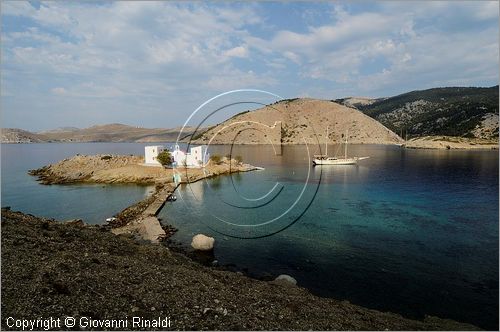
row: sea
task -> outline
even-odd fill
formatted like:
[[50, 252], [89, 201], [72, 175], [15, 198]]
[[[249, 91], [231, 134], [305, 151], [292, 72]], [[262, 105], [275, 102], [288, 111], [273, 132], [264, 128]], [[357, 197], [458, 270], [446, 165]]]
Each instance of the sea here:
[[[485, 329], [498, 330], [499, 290], [499, 151], [414, 150], [382, 145], [349, 145], [349, 155], [370, 156], [355, 166], [312, 166], [310, 161], [318, 146], [283, 146], [281, 153], [270, 146], [210, 146], [210, 154], [241, 156], [243, 162], [262, 167], [262, 170], [216, 177], [181, 186], [176, 193], [177, 201], [167, 203], [159, 215], [162, 221], [179, 228], [172, 241], [189, 251], [193, 235], [203, 233], [217, 239], [211, 263], [261, 279], [270, 280], [281, 274], [291, 275], [299, 285], [322, 297], [330, 297], [377, 310], [395, 312], [407, 317], [421, 319], [428, 315], [470, 323]], [[40, 185], [27, 171], [78, 154], [143, 154], [145, 143], [48, 143], [44, 144], [1, 144], [1, 205], [30, 214], [63, 220], [79, 218], [90, 224], [102, 224], [109, 217], [150, 194], [155, 189], [150, 186], [126, 185]], [[328, 151], [344, 153], [342, 146], [331, 145]]]

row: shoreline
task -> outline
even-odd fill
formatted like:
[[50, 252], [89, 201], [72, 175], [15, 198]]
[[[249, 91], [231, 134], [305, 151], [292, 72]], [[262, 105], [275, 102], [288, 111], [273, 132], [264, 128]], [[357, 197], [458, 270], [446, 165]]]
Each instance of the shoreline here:
[[173, 194], [179, 185], [185, 183], [191, 183], [217, 176], [240, 172], [247, 172], [262, 169], [258, 167], [223, 158], [221, 162], [217, 164], [208, 163], [204, 168], [165, 168], [161, 166], [147, 166], [143, 164], [143, 158], [138, 156], [110, 155], [78, 155], [29, 171], [30, 175], [37, 177], [37, 181], [44, 185], [86, 183], [106, 183], [110, 184], [127, 183], [141, 185], [147, 184], [155, 186], [154, 193], [142, 200], [137, 202], [117, 213], [108, 223], [111, 227], [114, 234], [132, 234], [152, 243], [157, 243], [171, 236], [176, 231], [167, 225], [162, 225], [156, 217], [166, 202]]
[[[110, 224], [113, 233], [118, 237], [135, 238], [135, 242], [139, 240], [135, 235], [139, 235], [142, 244], [144, 240], [154, 243], [156, 242], [157, 238], [147, 237], [152, 234], [148, 230], [147, 224], [152, 222], [161, 225], [161, 224], [156, 217], [153, 221], [149, 220], [144, 222], [145, 217], [143, 214], [153, 202], [156, 196], [162, 191], [169, 191], [169, 194], [173, 194], [178, 187], [179, 184], [174, 187], [168, 182], [167, 188], [155, 186], [155, 191], [152, 195], [128, 207], [117, 214], [117, 216], [123, 213], [127, 210], [137, 208], [137, 206], [146, 201], [151, 200], [141, 206], [136, 215], [131, 218], [125, 225], [114, 227]], [[179, 253], [191, 260], [201, 265], [200, 261], [188, 253], [178, 248], [174, 249], [168, 242], [164, 246], [169, 250]], [[229, 173], [212, 173], [205, 176], [190, 178], [188, 175], [189, 182], [194, 182], [199, 181], [208, 177], [223, 175]], [[113, 231], [122, 227], [130, 226], [131, 223], [139, 219], [142, 221], [126, 229], [121, 232], [115, 232]], [[169, 237], [175, 233], [175, 229], [171, 228], [165, 235], [163, 238], [168, 240]], [[222, 269], [229, 272], [232, 269], [226, 269], [226, 267], [218, 267], [218, 271]], [[246, 171], [250, 171], [259, 168], [249, 165], [253, 168]], [[477, 328], [473, 326], [471, 327], [467, 327], [466, 329]], [[241, 274], [233, 271], [229, 273]], [[453, 327], [453, 329], [461, 329], [458, 327]], [[265, 283], [269, 281], [261, 281]], [[182, 182], [187, 183], [187, 180]], [[365, 310], [371, 310], [370, 308]], [[431, 329], [427, 327], [426, 329]], [[188, 173], [189, 169], [187, 169]]]
[[426, 136], [410, 139], [401, 146], [410, 149], [423, 149], [446, 150], [499, 150], [499, 144], [498, 140], [471, 138], [439, 135], [441, 136]]
[[[307, 289], [276, 281], [261, 281], [214, 267], [206, 267], [167, 247], [138, 242], [126, 235], [112, 235], [106, 226], [85, 226], [80, 223], [65, 223], [2, 209], [2, 293], [3, 297], [2, 308], [4, 316], [40, 317], [61, 316], [91, 317], [102, 319], [122, 319], [126, 317], [141, 316], [147, 319], [170, 316], [173, 329], [199, 330], [203, 329], [222, 330], [374, 330], [476, 330], [475, 326], [450, 320], [427, 316], [422, 320], [412, 320], [393, 313], [377, 311], [334, 299], [314, 296]], [[1, 327], [6, 328], [4, 320]]]
[[[411, 139], [405, 143], [393, 143], [389, 142], [373, 143], [348, 143], [351, 145], [368, 145], [397, 146], [402, 148], [415, 149], [442, 150], [458, 150], [462, 151], [475, 150], [499, 150], [500, 146], [498, 141], [491, 140], [469, 139], [456, 136], [448, 136], [453, 140], [460, 140], [464, 142], [455, 142], [447, 140], [441, 140], [438, 138], [444, 136], [424, 136], [422, 137]], [[80, 144], [101, 143], [106, 144], [110, 143], [137, 144], [147, 144], [174, 143], [165, 141], [142, 143], [144, 142], [126, 142], [120, 141], [122, 142], [3, 142], [0, 144], [73, 144], [77, 143]], [[239, 143], [235, 145], [246, 146], [269, 146], [273, 144], [248, 143]], [[307, 144], [301, 143], [294, 143], [282, 142], [281, 146], [301, 146]], [[231, 145], [229, 144], [211, 143], [211, 145], [218, 146]], [[330, 145], [341, 144], [344, 142], [331, 142]], [[474, 143], [474, 140], [480, 141], [482, 143]], [[471, 143], [467, 143], [468, 140], [473, 142]], [[318, 142], [309, 144], [310, 145], [316, 144]], [[324, 142], [320, 142], [319, 144], [324, 144]]]

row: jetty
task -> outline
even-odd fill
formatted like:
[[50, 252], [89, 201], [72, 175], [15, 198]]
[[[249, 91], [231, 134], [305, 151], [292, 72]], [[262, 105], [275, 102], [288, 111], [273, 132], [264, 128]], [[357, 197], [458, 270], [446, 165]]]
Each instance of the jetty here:
[[113, 228], [112, 232], [117, 235], [126, 233], [139, 235], [143, 239], [155, 243], [159, 243], [159, 241], [166, 237], [166, 233], [157, 217], [158, 214], [177, 188], [179, 184], [175, 185], [171, 184], [167, 184], [164, 188], [156, 192], [155, 198], [138, 217], [121, 227]]
[[171, 169], [160, 166], [156, 167], [145, 166], [143, 157], [136, 156], [108, 155], [76, 155], [53, 164], [29, 171], [30, 175], [36, 176], [39, 182], [46, 185], [55, 184], [84, 183], [106, 183], [110, 184], [123, 183], [131, 183], [147, 185], [155, 185], [155, 192], [147, 198], [128, 207], [116, 215], [110, 223], [113, 234], [134, 234], [145, 240], [157, 243], [168, 235], [163, 228], [157, 216], [167, 201], [181, 183], [192, 183], [207, 178], [231, 173], [253, 171], [261, 168], [224, 158], [218, 163], [208, 163], [204, 168], [179, 168]]
[[173, 172], [173, 178], [177, 177], [179, 181], [161, 184], [161, 189], [157, 189], [153, 195], [151, 200], [147, 200], [146, 206], [142, 206], [142, 212], [138, 213], [133, 219], [124, 225], [112, 229], [113, 234], [134, 234], [138, 236], [143, 240], [149, 241], [153, 243], [158, 243], [168, 236], [157, 217], [159, 212], [181, 184], [192, 183], [204, 179], [234, 172], [244, 172], [256, 170], [263, 170], [263, 168], [254, 166], [247, 164], [240, 164], [236, 168], [216, 166], [206, 170], [206, 172], [202, 172], [198, 169], [194, 170], [190, 169], [179, 170]]

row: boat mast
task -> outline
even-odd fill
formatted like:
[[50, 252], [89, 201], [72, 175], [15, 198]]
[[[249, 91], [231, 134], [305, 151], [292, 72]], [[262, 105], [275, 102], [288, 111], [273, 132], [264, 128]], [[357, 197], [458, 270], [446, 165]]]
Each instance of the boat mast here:
[[328, 130], [329, 128], [327, 124], [326, 133], [325, 148], [325, 155], [328, 156]]
[[346, 133], [345, 148], [345, 154], [344, 158], [347, 159], [347, 151], [348, 137], [347, 139], [348, 135], [348, 131], [346, 129]]

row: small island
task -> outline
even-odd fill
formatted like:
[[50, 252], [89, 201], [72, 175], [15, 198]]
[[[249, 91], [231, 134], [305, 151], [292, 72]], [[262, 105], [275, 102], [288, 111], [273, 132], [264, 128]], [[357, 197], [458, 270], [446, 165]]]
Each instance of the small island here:
[[236, 159], [214, 155], [204, 167], [192, 168], [183, 166], [172, 168], [146, 163], [144, 157], [131, 155], [76, 155], [53, 164], [29, 171], [30, 175], [36, 176], [39, 182], [44, 185], [86, 183], [121, 184], [155, 185], [155, 190], [152, 195], [122, 211], [108, 221], [112, 228], [112, 232], [116, 234], [134, 234], [145, 240], [156, 243], [172, 234], [173, 230], [168, 226], [163, 226], [156, 217], [166, 201], [172, 196], [178, 185], [185, 183], [191, 183], [207, 178], [231, 173], [252, 171], [260, 168], [242, 162], [238, 158]]

